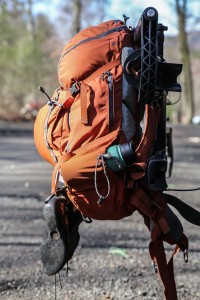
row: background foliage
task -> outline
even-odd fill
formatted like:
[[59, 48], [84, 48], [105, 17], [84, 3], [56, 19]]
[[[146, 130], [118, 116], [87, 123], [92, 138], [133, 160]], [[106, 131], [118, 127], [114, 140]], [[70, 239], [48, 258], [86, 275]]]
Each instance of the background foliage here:
[[[63, 46], [69, 38], [81, 29], [88, 26], [97, 24], [112, 15], [108, 8], [111, 7], [111, 0], [102, 0], [98, 1], [92, 0], [55, 1], [55, 10], [49, 14], [48, 10], [50, 2], [45, 0], [41, 1], [33, 0], [0, 0], [0, 103], [1, 107], [0, 114], [0, 118], [6, 119], [13, 118], [18, 118], [22, 109], [26, 103], [30, 103], [38, 107], [44, 104], [45, 100], [38, 90], [38, 86], [42, 85], [50, 95], [59, 85], [57, 77], [57, 65]], [[195, 113], [200, 113], [198, 89], [198, 82], [200, 67], [200, 61], [199, 32], [190, 29], [189, 36], [190, 54], [192, 58], [190, 65], [192, 73], [194, 88], [194, 95]], [[167, 37], [165, 45], [165, 52], [168, 60], [172, 62], [181, 62], [181, 55], [177, 37]], [[42, 5], [46, 7], [46, 13], [41, 13], [38, 7]], [[180, 109], [176, 108], [174, 120], [176, 120]], [[170, 6], [174, 1], [174, 13], [176, 1], [168, 0]], [[193, 18], [193, 24], [197, 24], [200, 20]], [[186, 17], [192, 17], [190, 12]], [[121, 11], [121, 17], [124, 11]], [[139, 9], [137, 6], [137, 13]], [[136, 25], [135, 23], [130, 25]]]

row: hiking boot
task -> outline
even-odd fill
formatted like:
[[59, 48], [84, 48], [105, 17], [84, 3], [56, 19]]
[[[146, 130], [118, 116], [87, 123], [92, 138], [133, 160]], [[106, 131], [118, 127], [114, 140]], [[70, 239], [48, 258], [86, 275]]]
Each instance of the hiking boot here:
[[74, 211], [72, 203], [67, 204], [67, 200], [65, 196], [61, 195], [57, 196], [56, 195], [52, 195], [44, 207], [43, 211], [43, 215], [47, 226], [46, 231], [45, 238], [40, 247], [41, 258], [43, 265], [44, 272], [48, 275], [53, 275], [60, 271], [64, 266], [72, 257], [75, 250], [79, 242], [80, 236], [78, 230], [78, 228], [82, 220], [82, 216], [78, 210]]
[[81, 214], [77, 209], [74, 212], [74, 207], [72, 203], [70, 203], [70, 208], [68, 205], [68, 222], [69, 228], [68, 226], [69, 235], [68, 254], [68, 262], [72, 257], [73, 255], [75, 250], [78, 245], [80, 239], [80, 235], [78, 229], [78, 228], [80, 224], [83, 220], [83, 218]]

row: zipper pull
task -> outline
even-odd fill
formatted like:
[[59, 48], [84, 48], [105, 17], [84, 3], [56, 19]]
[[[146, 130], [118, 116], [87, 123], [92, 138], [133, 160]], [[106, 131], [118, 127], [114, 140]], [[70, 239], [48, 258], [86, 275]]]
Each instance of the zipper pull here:
[[101, 78], [103, 81], [108, 78], [109, 75], [111, 74], [110, 71], [108, 71], [104, 72], [101, 76]]
[[52, 100], [46, 92], [42, 86], [41, 85], [38, 89], [45, 95], [48, 100], [48, 103], [50, 101], [51, 103]]
[[128, 19], [130, 19], [130, 17], [128, 17], [124, 14], [123, 13], [124, 23], [126, 25]]
[[41, 85], [38, 89], [45, 95], [48, 100], [47, 104], [51, 106], [54, 105], [60, 106], [63, 107], [63, 105], [54, 100], [51, 99], [42, 86]]

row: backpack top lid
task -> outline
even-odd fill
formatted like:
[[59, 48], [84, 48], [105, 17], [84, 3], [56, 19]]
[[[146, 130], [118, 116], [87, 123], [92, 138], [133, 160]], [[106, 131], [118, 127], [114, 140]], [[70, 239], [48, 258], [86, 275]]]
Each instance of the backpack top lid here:
[[[86, 78], [96, 70], [110, 61], [117, 59], [121, 54], [121, 50], [125, 43], [133, 44], [133, 39], [131, 42], [130, 31], [124, 23], [124, 22], [117, 20], [110, 20], [112, 21], [104, 22], [97, 26], [93, 26], [85, 29], [81, 31], [72, 38], [65, 46], [58, 64], [58, 75], [61, 86], [65, 89], [68, 89], [71, 85], [77, 81], [81, 81]], [[128, 36], [125, 35], [129, 32]]]

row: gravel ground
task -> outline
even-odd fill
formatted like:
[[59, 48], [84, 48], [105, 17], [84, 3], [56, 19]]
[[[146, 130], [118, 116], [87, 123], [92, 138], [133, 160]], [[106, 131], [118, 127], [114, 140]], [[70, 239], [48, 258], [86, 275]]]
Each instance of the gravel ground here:
[[[1, 138], [0, 153], [1, 170], [0, 179], [0, 225], [1, 229], [0, 238], [0, 300], [36, 299], [47, 300], [53, 299], [74, 300], [126, 300], [139, 299], [158, 300], [163, 299], [163, 288], [159, 278], [153, 271], [148, 251], [149, 234], [140, 215], [136, 212], [131, 217], [118, 221], [94, 221], [90, 224], [82, 223], [80, 227], [81, 240], [73, 258], [69, 264], [68, 277], [65, 268], [61, 271], [60, 275], [48, 277], [43, 273], [39, 255], [39, 246], [41, 242], [44, 228], [44, 222], [42, 217], [43, 199], [48, 195], [50, 188], [50, 177], [51, 169], [49, 165], [42, 161], [34, 148], [31, 124], [12, 124], [8, 126], [0, 123], [0, 134]], [[200, 140], [199, 127], [174, 127], [175, 162], [173, 176], [169, 181], [169, 187], [183, 188], [200, 186]], [[174, 264], [178, 295], [180, 300], [195, 300], [200, 299], [200, 256], [199, 227], [189, 224], [176, 213], [180, 218], [190, 241], [189, 263], [184, 263], [182, 252], [176, 256]], [[196, 208], [200, 210], [199, 192], [173, 193]], [[174, 249], [166, 245], [168, 257]]]

